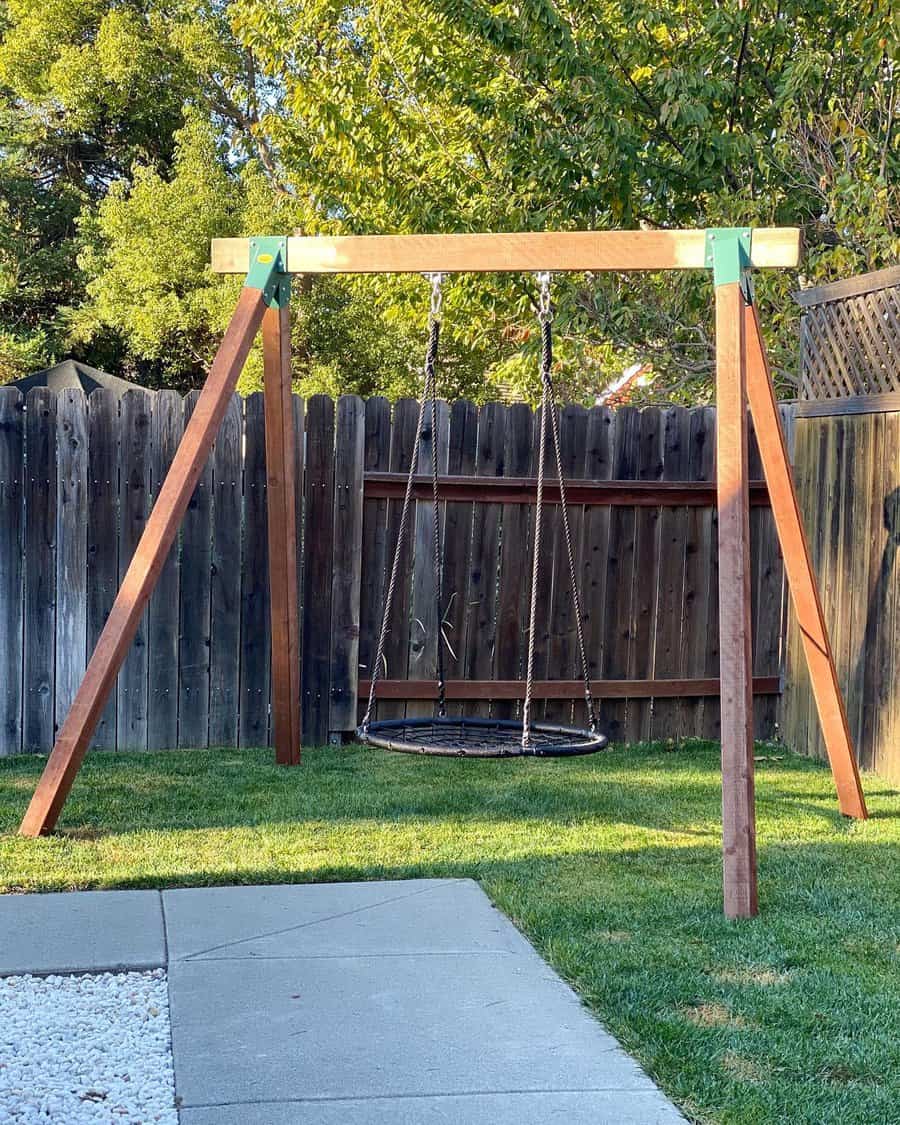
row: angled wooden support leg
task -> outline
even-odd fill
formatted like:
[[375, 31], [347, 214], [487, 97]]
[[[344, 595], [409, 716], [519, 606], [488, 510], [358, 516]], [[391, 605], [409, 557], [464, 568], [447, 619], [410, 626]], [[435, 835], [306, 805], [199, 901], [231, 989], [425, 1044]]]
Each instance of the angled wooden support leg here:
[[259, 288], [244, 289], [189, 422], [83, 678], [22, 822], [19, 834], [34, 837], [53, 830], [106, 702], [210, 452], [225, 411], [266, 308]]
[[300, 714], [299, 623], [297, 592], [297, 546], [295, 496], [295, 434], [291, 387], [289, 306], [285, 304], [268, 308], [263, 319], [266, 460], [271, 629], [272, 707], [276, 762], [285, 765], [299, 764], [301, 739]]
[[844, 815], [860, 818], [868, 816], [843, 700], [841, 693], [777, 408], [774, 390], [756, 308], [749, 304], [744, 310], [748, 396], [792, 601], [797, 617], [824, 740], [837, 789], [840, 809]]
[[717, 499], [718, 515], [719, 586], [724, 911], [728, 917], [752, 917], [758, 913], [754, 786], [748, 452], [744, 333], [744, 300], [739, 280], [716, 286]]

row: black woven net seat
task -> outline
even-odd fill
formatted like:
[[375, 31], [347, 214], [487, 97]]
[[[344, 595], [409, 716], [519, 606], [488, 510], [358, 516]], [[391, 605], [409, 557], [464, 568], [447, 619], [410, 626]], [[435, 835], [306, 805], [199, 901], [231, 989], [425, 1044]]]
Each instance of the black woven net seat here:
[[426, 716], [372, 722], [358, 731], [359, 738], [368, 744], [392, 751], [454, 757], [500, 758], [519, 756], [554, 757], [585, 755], [605, 749], [609, 743], [605, 736], [576, 728], [540, 723], [530, 723], [528, 744], [523, 746], [523, 726], [520, 721], [473, 717], [430, 717]]

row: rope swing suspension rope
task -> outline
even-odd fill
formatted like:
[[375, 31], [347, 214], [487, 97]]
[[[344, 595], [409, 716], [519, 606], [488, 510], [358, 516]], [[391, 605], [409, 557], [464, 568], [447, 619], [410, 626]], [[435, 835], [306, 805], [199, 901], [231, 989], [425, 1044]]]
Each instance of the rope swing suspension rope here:
[[[526, 684], [521, 721], [447, 716], [442, 626], [444, 610], [442, 541], [438, 480], [436, 367], [441, 325], [443, 273], [425, 274], [431, 285], [428, 336], [423, 372], [423, 388], [392, 565], [386, 583], [383, 614], [372, 671], [366, 711], [357, 733], [368, 744], [391, 750], [438, 755], [484, 757], [561, 756], [591, 753], [606, 748], [608, 739], [598, 733], [595, 704], [591, 691], [574, 554], [563, 473], [558, 416], [552, 378], [552, 310], [549, 272], [537, 274], [539, 286], [538, 316], [541, 333], [541, 396], [537, 490], [532, 551], [531, 593], [526, 666]], [[404, 543], [408, 530], [419, 447], [430, 426], [433, 567], [435, 592], [437, 703], [436, 716], [373, 721], [378, 684], [385, 667], [385, 654]], [[544, 482], [548, 435], [553, 444], [561, 514], [583, 680], [588, 729], [533, 722], [532, 713]]]

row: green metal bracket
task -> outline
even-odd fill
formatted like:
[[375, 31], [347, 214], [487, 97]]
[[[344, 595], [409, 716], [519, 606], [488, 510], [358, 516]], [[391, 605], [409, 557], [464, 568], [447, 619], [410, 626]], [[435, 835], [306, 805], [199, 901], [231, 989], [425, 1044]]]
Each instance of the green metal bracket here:
[[752, 232], [751, 228], [714, 228], [706, 230], [705, 257], [706, 265], [712, 268], [715, 287], [739, 282], [748, 301], [752, 299], [749, 275], [751, 264]]
[[287, 306], [290, 299], [290, 275], [286, 272], [287, 258], [287, 238], [282, 236], [249, 238], [250, 264], [244, 287], [258, 289], [262, 291], [265, 302], [269, 307], [280, 308]]

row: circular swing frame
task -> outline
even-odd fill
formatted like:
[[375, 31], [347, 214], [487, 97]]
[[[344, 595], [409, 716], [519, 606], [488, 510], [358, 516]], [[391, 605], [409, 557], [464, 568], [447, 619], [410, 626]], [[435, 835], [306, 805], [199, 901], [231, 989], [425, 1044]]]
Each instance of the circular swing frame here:
[[[437, 402], [435, 372], [441, 322], [442, 274], [426, 275], [432, 283], [428, 341], [424, 366], [424, 381], [414, 445], [415, 451], [424, 434], [430, 404], [433, 553], [435, 584], [436, 657], [438, 685], [438, 715], [372, 720], [394, 594], [399, 574], [401, 550], [408, 525], [417, 456], [411, 458], [392, 568], [385, 590], [383, 616], [371, 681], [367, 710], [357, 732], [360, 742], [391, 751], [437, 756], [486, 758], [535, 757], [565, 757], [591, 754], [607, 748], [609, 740], [597, 730], [596, 711], [590, 685], [563, 470], [556, 402], [551, 376], [552, 356], [550, 273], [538, 273], [542, 392], [537, 491], [532, 549], [532, 575], [525, 691], [521, 720], [447, 715], [442, 641], [443, 601], [443, 565], [439, 509], [437, 452]], [[566, 549], [589, 729], [531, 721], [544, 479], [548, 430], [553, 444]]]
[[391, 751], [436, 756], [486, 758], [530, 757], [570, 757], [588, 755], [607, 748], [606, 736], [573, 727], [542, 723], [530, 724], [530, 742], [523, 744], [523, 725], [521, 721], [485, 717], [445, 716], [411, 716], [406, 718], [371, 722], [364, 733], [360, 727], [359, 735], [367, 744]]

